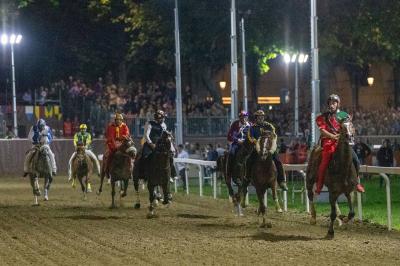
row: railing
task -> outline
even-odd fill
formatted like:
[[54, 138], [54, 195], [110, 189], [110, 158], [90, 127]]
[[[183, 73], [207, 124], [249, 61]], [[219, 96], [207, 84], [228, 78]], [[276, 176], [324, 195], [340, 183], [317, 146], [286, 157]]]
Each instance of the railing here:
[[[362, 165], [360, 169], [360, 173], [373, 173], [378, 174], [385, 180], [386, 188], [387, 214], [387, 226], [389, 231], [392, 230], [392, 220], [391, 197], [391, 193], [390, 180], [387, 174], [400, 174], [400, 167], [382, 167]], [[175, 158], [173, 163], [178, 163], [193, 164], [199, 166], [199, 180], [200, 196], [203, 196], [202, 189], [202, 183], [204, 176], [204, 166], [216, 167], [216, 161], [208, 161], [189, 159], [183, 159]], [[308, 164], [300, 164], [296, 165], [284, 164], [285, 171], [298, 171], [302, 175], [304, 182], [304, 191], [303, 191], [306, 201], [306, 212], [309, 213], [310, 209], [310, 205], [307, 194], [306, 183], [306, 178], [305, 171]], [[357, 193], [357, 201], [358, 217], [361, 222], [363, 218], [362, 206], [361, 193]], [[213, 181], [213, 197], [216, 198], [217, 196], [217, 188], [216, 175], [214, 172], [212, 177]], [[285, 190], [283, 194], [284, 211], [287, 211], [287, 193]], [[186, 170], [186, 193], [189, 194], [188, 170]], [[175, 182], [175, 192], [176, 190], [176, 180]], [[264, 195], [264, 201], [266, 201], [266, 197]]]

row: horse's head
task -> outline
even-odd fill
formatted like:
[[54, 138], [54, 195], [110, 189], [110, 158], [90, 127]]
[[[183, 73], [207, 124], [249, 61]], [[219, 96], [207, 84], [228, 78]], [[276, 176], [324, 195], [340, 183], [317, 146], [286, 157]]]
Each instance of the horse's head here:
[[169, 152], [171, 148], [172, 138], [172, 133], [168, 131], [163, 131], [160, 137], [156, 143], [156, 147], [155, 150], [160, 153], [165, 153]]
[[136, 156], [137, 152], [137, 151], [134, 145], [134, 141], [129, 137], [123, 137], [121, 140], [121, 144], [118, 149], [121, 152], [128, 155], [129, 156], [133, 158]]
[[273, 132], [272, 132], [268, 130], [261, 130], [261, 135], [256, 144], [256, 150], [260, 157], [264, 160], [268, 157], [268, 155], [273, 153], [274, 149], [274, 139]]
[[354, 144], [354, 138], [355, 130], [353, 125], [351, 116], [349, 116], [341, 121], [340, 124], [341, 124], [340, 131], [340, 137], [341, 139], [346, 141], [350, 144]]

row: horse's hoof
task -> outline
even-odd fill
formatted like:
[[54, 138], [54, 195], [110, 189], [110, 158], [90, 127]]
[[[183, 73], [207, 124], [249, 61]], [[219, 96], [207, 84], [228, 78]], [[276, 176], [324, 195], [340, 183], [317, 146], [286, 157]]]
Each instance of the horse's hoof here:
[[157, 215], [153, 212], [149, 212], [146, 217], [148, 219], [158, 218], [157, 217]]
[[278, 213], [283, 213], [283, 210], [280, 208], [275, 211]]
[[266, 222], [266, 227], [268, 228], [272, 228], [272, 223], [270, 222]]
[[120, 196], [122, 197], [122, 198], [127, 196], [127, 193], [125, 192], [121, 192]]
[[140, 209], [141, 206], [140, 203], [135, 203], [134, 205], [134, 209]]
[[48, 201], [49, 199], [47, 195], [45, 196], [44, 197], [44, 201]]
[[108, 208], [112, 209], [116, 209], [116, 205], [112, 205]]
[[265, 228], [266, 226], [265, 222], [264, 224], [263, 222], [260, 226], [260, 228]]
[[102, 191], [99, 190], [95, 193], [98, 195], [100, 195]]
[[38, 203], [34, 203], [33, 202], [32, 207], [37, 207], [41, 205]]
[[334, 239], [334, 232], [329, 232], [329, 230], [325, 238], [326, 239], [330, 240]]
[[312, 225], [316, 225], [316, 219], [315, 218], [311, 218], [310, 221], [311, 226]]

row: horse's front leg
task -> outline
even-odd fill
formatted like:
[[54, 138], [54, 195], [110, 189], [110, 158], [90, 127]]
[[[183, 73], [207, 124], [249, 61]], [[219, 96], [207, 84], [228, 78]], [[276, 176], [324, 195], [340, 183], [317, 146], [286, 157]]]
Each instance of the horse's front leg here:
[[101, 167], [100, 182], [100, 186], [97, 192], [98, 195], [100, 195], [102, 191], [103, 184], [105, 173], [105, 169], [104, 162], [103, 162]]
[[45, 184], [44, 188], [45, 186], [44, 193], [44, 200], [47, 201], [49, 200], [49, 196], [48, 196], [51, 184], [53, 179], [51, 175], [52, 174], [48, 174], [47, 176], [46, 174], [45, 180]]
[[122, 180], [123, 184], [123, 189], [121, 195], [121, 197], [123, 197], [127, 196], [127, 191], [129, 183], [129, 179], [125, 179], [127, 180]]
[[112, 177], [111, 181], [111, 185], [112, 191], [111, 190], [112, 200], [111, 207], [109, 208], [116, 208], [115, 201], [115, 193], [116, 195], [115, 188], [115, 181]]
[[337, 216], [336, 207], [336, 203], [338, 196], [339, 195], [334, 194], [331, 192], [329, 192], [329, 199], [331, 207], [330, 222], [328, 232], [326, 237], [329, 239], [333, 239], [334, 237], [334, 221], [335, 221]]
[[41, 195], [39, 187], [38, 177], [32, 174], [30, 174], [30, 181], [33, 192], [34, 198], [34, 206], [38, 206], [39, 205], [38, 200], [38, 196], [40, 196]]
[[251, 182], [247, 179], [246, 178], [243, 182], [241, 189], [241, 199], [240, 204], [242, 208], [246, 208], [247, 207], [246, 204], [246, 198], [248, 194], [248, 187], [250, 183]]
[[264, 187], [256, 186], [256, 190], [257, 196], [259, 203], [259, 207], [257, 211], [257, 214], [262, 216], [262, 221], [260, 227], [262, 228], [266, 227], [271, 228], [272, 226], [272, 224], [270, 223], [266, 223], [265, 215], [266, 213], [266, 207], [264, 203], [264, 195], [266, 191], [266, 188]]
[[148, 187], [149, 197], [149, 211], [147, 215], [147, 218], [154, 218], [155, 216], [155, 212], [154, 201], [156, 197], [155, 198], [154, 189], [156, 187], [148, 182], [147, 187]]
[[161, 185], [163, 192], [163, 203], [164, 205], [168, 205], [170, 202], [172, 198], [172, 196], [169, 190], [168, 182], [167, 184], [163, 184]]
[[312, 189], [308, 189], [307, 193], [310, 205], [310, 215], [311, 215], [310, 219], [310, 223], [311, 225], [315, 225], [316, 223], [316, 212], [314, 200], [314, 191], [313, 193]]
[[349, 209], [348, 218], [347, 216], [348, 221], [346, 222], [350, 222], [352, 223], [354, 219], [355, 215], [354, 206], [352, 198], [352, 193], [345, 193], [346, 198], [347, 198]]
[[275, 208], [276, 212], [281, 213], [283, 212], [282, 208], [281, 208], [277, 194], [277, 184], [275, 181], [274, 183], [271, 187], [272, 195], [275, 205]]

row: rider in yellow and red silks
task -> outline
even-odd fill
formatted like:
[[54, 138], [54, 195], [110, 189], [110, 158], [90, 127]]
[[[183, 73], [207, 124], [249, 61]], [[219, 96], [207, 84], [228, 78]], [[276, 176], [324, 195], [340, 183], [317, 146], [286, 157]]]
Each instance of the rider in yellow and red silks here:
[[127, 125], [123, 122], [123, 115], [119, 113], [116, 113], [114, 119], [114, 123], [110, 123], [107, 127], [106, 132], [106, 140], [107, 150], [104, 157], [105, 167], [105, 172], [108, 176], [109, 169], [109, 165], [112, 159], [113, 155], [117, 149], [122, 139], [130, 136], [129, 129]]
[[[340, 104], [340, 99], [338, 95], [333, 94], [328, 97], [327, 103], [328, 107], [328, 111], [320, 115], [316, 119], [316, 123], [320, 130], [321, 134], [322, 157], [321, 162], [318, 169], [318, 175], [316, 183], [316, 189], [315, 193], [319, 195], [322, 189], [324, 182], [326, 171], [338, 144], [340, 125], [339, 121], [348, 117], [347, 113], [339, 110]], [[358, 175], [360, 164], [358, 158], [353, 149], [352, 150], [353, 162], [355, 166]], [[365, 192], [363, 187], [359, 182], [356, 187], [358, 192]]]

